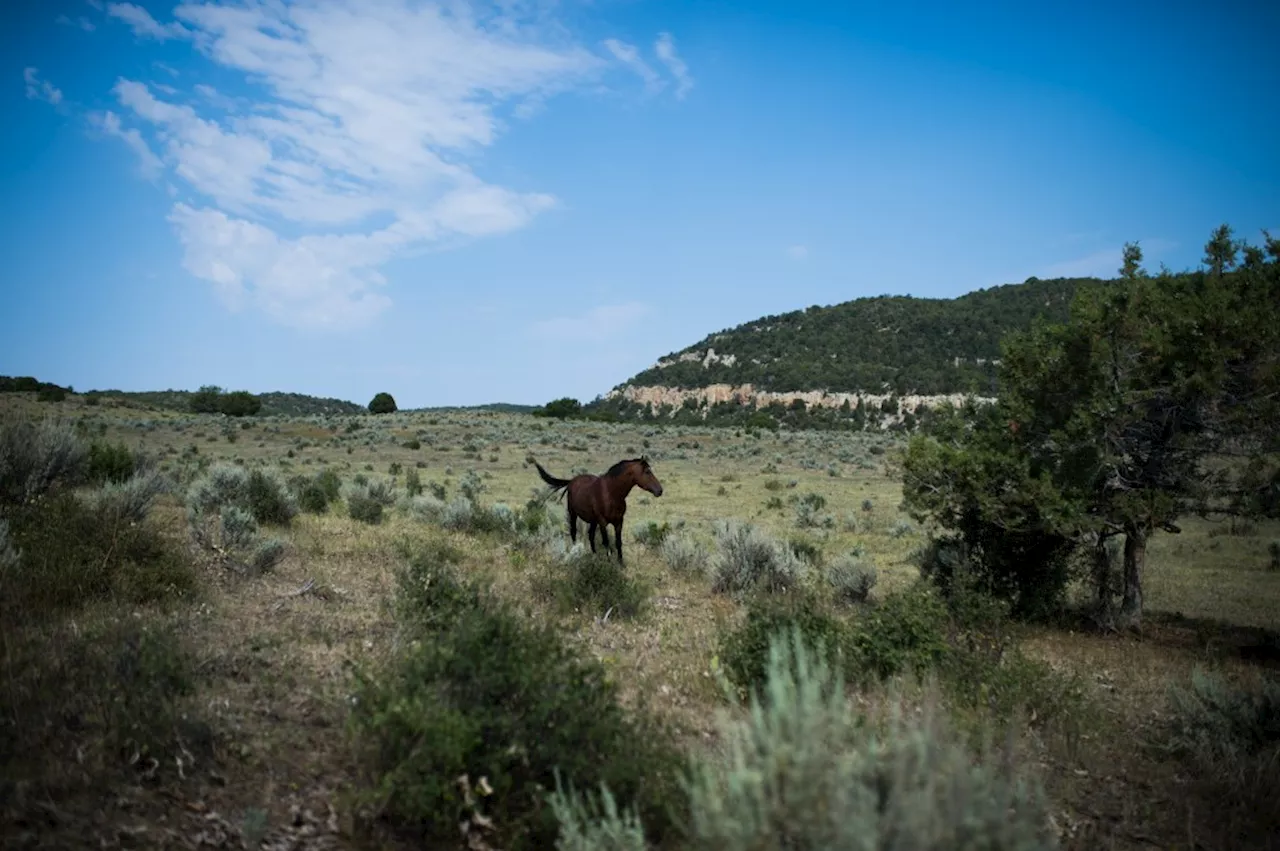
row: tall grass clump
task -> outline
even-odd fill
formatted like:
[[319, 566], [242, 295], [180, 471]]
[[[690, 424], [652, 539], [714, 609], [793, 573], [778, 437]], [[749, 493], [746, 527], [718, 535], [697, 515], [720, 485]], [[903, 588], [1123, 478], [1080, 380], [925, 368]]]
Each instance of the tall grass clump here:
[[1011, 745], [970, 753], [961, 736], [952, 731], [936, 700], [928, 699], [917, 714], [895, 701], [880, 718], [866, 719], [851, 709], [839, 670], [813, 650], [797, 630], [771, 641], [766, 694], [751, 698], [747, 719], [721, 722], [726, 751], [721, 757], [698, 760], [688, 786], [691, 847], [760, 851], [772, 849], [880, 849], [922, 851], [961, 848], [1049, 850], [1055, 846], [1047, 804], [1031, 765], [1020, 760]]
[[749, 523], [730, 520], [715, 522], [716, 550], [711, 560], [712, 590], [717, 593], [739, 593], [757, 589], [775, 592], [797, 587], [805, 572], [805, 564], [790, 547]]
[[192, 567], [147, 517], [156, 497], [165, 489], [165, 481], [153, 470], [78, 493], [72, 487], [85, 482], [88, 452], [69, 424], [49, 420], [40, 422], [10, 419], [0, 423], [0, 518], [5, 530], [0, 539], [0, 606], [7, 618], [37, 620], [52, 612], [78, 608], [90, 601], [120, 598], [133, 602], [146, 602], [191, 589], [195, 585]]
[[460, 825], [505, 849], [552, 848], [561, 829], [548, 796], [560, 777], [571, 787], [592, 791], [605, 784], [623, 810], [633, 809], [658, 839], [667, 831], [679, 801], [677, 781], [682, 759], [668, 730], [647, 712], [624, 710], [602, 666], [569, 645], [552, 625], [530, 620], [490, 591], [462, 578], [448, 560], [426, 552], [411, 553], [399, 575], [395, 609], [401, 636], [386, 659], [356, 669], [351, 724], [366, 776], [360, 804], [387, 826], [429, 843], [456, 840]]
[[1251, 685], [1233, 685], [1221, 676], [1198, 668], [1193, 671], [1188, 682], [1171, 685], [1168, 693], [1167, 707], [1157, 731], [1156, 744], [1162, 750], [1185, 761], [1206, 797], [1213, 799], [1221, 817], [1234, 822], [1235, 829], [1261, 837], [1274, 837], [1280, 829], [1280, 816], [1274, 806], [1280, 791], [1280, 680], [1264, 675]]

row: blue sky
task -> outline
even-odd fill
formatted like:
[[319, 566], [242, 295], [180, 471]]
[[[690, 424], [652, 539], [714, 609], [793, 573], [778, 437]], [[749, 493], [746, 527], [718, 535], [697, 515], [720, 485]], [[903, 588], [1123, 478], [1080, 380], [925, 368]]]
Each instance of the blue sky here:
[[29, 374], [78, 388], [290, 390], [363, 402], [385, 389], [404, 407], [593, 397], [707, 333], [772, 313], [889, 292], [942, 297], [1034, 276], [1114, 274], [1123, 242], [1141, 239], [1150, 266], [1195, 267], [1211, 228], [1225, 221], [1256, 244], [1264, 227], [1280, 233], [1279, 61], [1273, 47], [1280, 6], [1260, 3], [768, 3], [508, 0], [495, 4], [374, 1], [118, 3], [52, 0], [5, 5], [0, 37], [0, 104], [9, 120], [0, 141], [1, 374]]

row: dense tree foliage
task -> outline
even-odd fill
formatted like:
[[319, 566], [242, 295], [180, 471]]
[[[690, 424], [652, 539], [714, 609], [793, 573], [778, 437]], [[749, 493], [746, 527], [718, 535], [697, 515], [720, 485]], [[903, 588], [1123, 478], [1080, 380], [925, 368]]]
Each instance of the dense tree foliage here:
[[396, 403], [392, 395], [386, 392], [378, 392], [370, 402], [368, 406], [369, 413], [378, 414], [384, 414], [393, 413], [398, 410]]
[[532, 412], [534, 416], [549, 417], [561, 419], [577, 417], [582, 413], [582, 406], [577, 399], [570, 397], [563, 397], [552, 401]]
[[189, 397], [189, 409], [196, 413], [218, 413], [233, 417], [252, 416], [261, 412], [262, 404], [258, 397], [246, 391], [225, 392], [217, 385], [205, 385]]
[[[638, 386], [701, 387], [716, 383], [751, 384], [760, 390], [785, 391], [824, 389], [835, 392], [884, 392], [930, 394], [962, 392], [990, 393], [994, 386], [1001, 339], [1007, 332], [1027, 328], [1036, 317], [1065, 321], [1073, 295], [1082, 287], [1103, 285], [1097, 279], [1032, 280], [973, 292], [954, 299], [930, 299], [901, 296], [863, 298], [828, 307], [817, 307], [764, 318], [710, 335], [694, 345], [664, 358], [671, 365], [648, 369], [625, 383]], [[731, 365], [719, 360], [705, 365], [702, 358], [712, 348], [718, 357], [733, 356]], [[680, 361], [681, 355], [699, 354], [699, 359]]]
[[[913, 515], [938, 522], [990, 584], [1011, 571], [1023, 578], [1018, 589], [1046, 588], [1045, 581], [1028, 575], [1045, 569], [1071, 547], [1094, 546], [1099, 602], [1110, 608], [1112, 582], [1104, 551], [1109, 538], [1124, 537], [1121, 620], [1136, 624], [1142, 613], [1142, 578], [1148, 536], [1158, 530], [1176, 531], [1176, 519], [1188, 513], [1264, 512], [1277, 503], [1275, 454], [1280, 448], [1280, 433], [1273, 426], [1280, 409], [1280, 242], [1267, 235], [1264, 250], [1234, 241], [1226, 225], [1212, 234], [1201, 271], [1150, 276], [1142, 270], [1140, 248], [1128, 244], [1118, 286], [1080, 290], [1066, 322], [1040, 322], [1004, 341], [998, 404], [977, 417], [913, 440], [904, 458], [904, 496]], [[1007, 559], [1014, 538], [1051, 549], [1054, 557]]]

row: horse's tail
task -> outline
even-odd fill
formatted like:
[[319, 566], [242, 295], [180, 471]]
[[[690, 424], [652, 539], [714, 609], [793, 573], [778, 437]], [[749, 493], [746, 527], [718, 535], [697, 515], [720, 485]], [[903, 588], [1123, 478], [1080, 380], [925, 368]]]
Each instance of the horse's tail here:
[[543, 481], [556, 490], [567, 487], [570, 483], [570, 480], [556, 478], [550, 475], [538, 462], [534, 461], [534, 465]]

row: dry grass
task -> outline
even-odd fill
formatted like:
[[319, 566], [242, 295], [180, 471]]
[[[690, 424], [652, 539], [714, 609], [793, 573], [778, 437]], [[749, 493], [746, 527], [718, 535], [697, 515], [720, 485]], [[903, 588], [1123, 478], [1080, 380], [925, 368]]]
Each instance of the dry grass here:
[[[195, 444], [197, 457], [274, 466], [287, 476], [332, 467], [348, 481], [357, 474], [386, 479], [393, 463], [447, 487], [451, 498], [467, 469], [484, 477], [483, 501], [522, 505], [541, 487], [528, 454], [557, 476], [581, 467], [599, 472], [620, 458], [648, 454], [667, 493], [660, 499], [633, 494], [624, 539], [630, 570], [653, 587], [652, 603], [642, 618], [602, 622], [590, 614], [557, 615], [535, 592], [535, 578], [548, 564], [496, 539], [446, 532], [393, 510], [380, 526], [357, 523], [338, 506], [325, 516], [300, 515], [285, 533], [289, 553], [271, 574], [247, 578], [207, 565], [205, 595], [187, 608], [178, 628], [197, 655], [198, 693], [192, 704], [214, 731], [215, 753], [184, 781], [169, 777], [157, 787], [130, 783], [56, 808], [65, 817], [31, 833], [51, 846], [69, 847], [86, 820], [101, 837], [144, 825], [132, 846], [162, 847], [169, 832], [189, 839], [214, 824], [230, 835], [299, 836], [314, 831], [310, 847], [367, 847], [351, 831], [343, 801], [354, 767], [346, 740], [347, 662], [384, 652], [394, 637], [388, 604], [401, 540], [443, 541], [463, 553], [462, 571], [487, 578], [502, 595], [525, 604], [536, 618], [561, 619], [566, 632], [604, 663], [627, 697], [641, 695], [678, 722], [690, 748], [709, 746], [720, 699], [709, 669], [718, 629], [740, 614], [736, 603], [711, 593], [702, 578], [675, 575], [631, 535], [643, 522], [678, 523], [709, 546], [712, 520], [731, 517], [752, 520], [777, 534], [816, 542], [828, 560], [858, 545], [880, 574], [873, 597], [906, 585], [916, 574], [907, 557], [923, 539], [922, 530], [898, 531], [900, 486], [885, 470], [884, 440], [821, 433], [754, 437], [718, 429], [663, 429], [549, 422], [509, 414], [459, 413], [255, 422], [228, 443], [214, 418], [105, 406], [85, 407], [74, 396], [61, 410], [84, 421], [89, 435], [149, 449], [175, 474], [194, 462], [181, 454]], [[1246, 665], [1224, 656], [1218, 628], [1155, 617], [1141, 639], [1037, 628], [1026, 636], [1027, 653], [1087, 677], [1098, 712], [1070, 739], [1043, 730], [1040, 744], [1069, 848], [1189, 847], [1194, 838], [1218, 848], [1184, 790], [1177, 766], [1154, 756], [1140, 745], [1170, 683], [1185, 679], [1194, 665], [1210, 661], [1239, 673]], [[1151, 610], [1280, 630], [1280, 572], [1266, 571], [1266, 543], [1280, 537], [1280, 524], [1260, 525], [1252, 536], [1209, 536], [1209, 525], [1188, 521], [1181, 536], [1156, 537], [1149, 554], [1148, 601]], [[821, 494], [833, 527], [797, 529], [794, 496]], [[162, 508], [176, 535], [181, 528], [181, 508], [175, 502]], [[0, 405], [35, 408], [35, 402], [13, 398]], [[417, 451], [401, 445], [416, 436], [423, 444]], [[365, 427], [348, 434], [345, 424], [357, 420]]]

